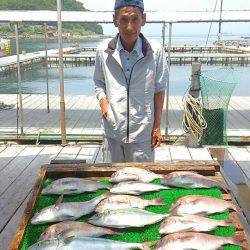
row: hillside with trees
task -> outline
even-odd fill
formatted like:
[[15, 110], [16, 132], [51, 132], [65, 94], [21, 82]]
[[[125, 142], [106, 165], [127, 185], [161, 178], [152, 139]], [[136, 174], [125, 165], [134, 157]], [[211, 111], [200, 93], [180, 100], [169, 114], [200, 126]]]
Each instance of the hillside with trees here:
[[[57, 10], [57, 0], [0, 0], [0, 10]], [[67, 23], [63, 25], [64, 32], [71, 32], [69, 33], [80, 35], [103, 34], [103, 31], [101, 26], [97, 24], [73, 24]], [[25, 34], [29, 35], [42, 33], [43, 29], [42, 24], [37, 24], [23, 23], [20, 27], [20, 34]], [[67, 11], [89, 11], [84, 8], [83, 4], [75, 0], [62, 0], [62, 10]], [[8, 25], [2, 25], [0, 28], [0, 33], [5, 34], [13, 33], [13, 28]], [[48, 24], [51, 25], [57, 25], [55, 24]]]

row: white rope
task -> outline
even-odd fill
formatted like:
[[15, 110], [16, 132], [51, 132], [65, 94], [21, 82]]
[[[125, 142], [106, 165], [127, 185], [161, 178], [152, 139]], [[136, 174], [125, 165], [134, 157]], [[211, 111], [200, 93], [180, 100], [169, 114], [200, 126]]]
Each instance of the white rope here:
[[186, 94], [183, 98], [184, 114], [182, 125], [185, 132], [192, 132], [199, 141], [203, 134], [203, 130], [207, 128], [207, 124], [202, 114], [202, 106], [201, 99], [192, 97], [190, 94]]

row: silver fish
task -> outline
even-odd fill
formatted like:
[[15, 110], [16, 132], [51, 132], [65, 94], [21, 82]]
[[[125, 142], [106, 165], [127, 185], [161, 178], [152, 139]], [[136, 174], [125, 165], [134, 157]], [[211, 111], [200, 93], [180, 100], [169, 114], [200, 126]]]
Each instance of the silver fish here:
[[105, 235], [112, 235], [119, 234], [119, 233], [107, 228], [93, 226], [93, 225], [84, 222], [72, 221], [65, 221], [50, 226], [40, 235], [39, 240], [39, 241], [46, 240], [52, 238], [54, 238], [63, 237], [63, 238], [71, 236], [80, 237], [97, 237]]
[[28, 250], [68, 250], [72, 249], [77, 250], [81, 249], [82, 250], [108, 250], [106, 249], [113, 250], [123, 250], [138, 249], [147, 250], [151, 249], [147, 246], [147, 243], [128, 243], [119, 241], [115, 241], [107, 239], [98, 238], [86, 237], [66, 237], [68, 238], [59, 239], [55, 239], [57, 238], [37, 242], [35, 244], [28, 248]]
[[124, 194], [128, 194], [139, 195], [143, 193], [152, 192], [162, 190], [167, 190], [171, 188], [164, 186], [155, 184], [140, 182], [130, 181], [132, 182], [122, 182], [118, 184], [113, 186], [110, 190], [111, 193]]
[[57, 205], [52, 205], [42, 209], [39, 213], [36, 213], [33, 217], [31, 221], [31, 224], [44, 224], [52, 222], [58, 222], [66, 220], [75, 220], [83, 216], [91, 213], [94, 212], [96, 207], [99, 202], [110, 195], [110, 193], [106, 193], [104, 194], [99, 196], [95, 198], [88, 201], [82, 202], [71, 202], [61, 203]]
[[189, 189], [202, 188], [213, 188], [215, 187], [220, 188], [226, 191], [228, 190], [227, 186], [223, 183], [209, 178], [201, 175], [194, 172], [188, 171], [182, 171], [178, 172], [173, 172], [169, 174], [164, 176], [164, 177], [161, 181], [162, 184], [165, 185], [183, 188]]
[[88, 222], [94, 225], [98, 226], [102, 226], [116, 228], [142, 227], [146, 225], [148, 225], [156, 223], [160, 221], [168, 216], [167, 214], [157, 214], [140, 209], [134, 208], [130, 208], [128, 209], [110, 210], [102, 213], [96, 214], [89, 219]]
[[163, 205], [167, 204], [163, 201], [162, 197], [158, 197], [154, 199], [150, 200], [146, 200], [135, 196], [127, 195], [113, 195], [103, 200], [97, 205], [96, 210], [97, 213], [103, 212], [106, 210], [113, 210], [129, 208], [138, 208], [143, 209], [148, 206], [155, 206]]
[[117, 183], [127, 181], [139, 181], [148, 183], [154, 180], [159, 178], [163, 178], [163, 175], [159, 174], [156, 174], [151, 171], [140, 168], [134, 167], [126, 167], [124, 168], [119, 170], [112, 174], [109, 180], [110, 182]]
[[196, 250], [212, 250], [221, 249], [222, 246], [228, 244], [238, 245], [242, 245], [244, 241], [244, 237], [240, 236], [226, 237], [220, 237], [212, 235], [201, 233], [187, 232], [183, 232], [185, 233], [176, 233], [170, 234], [164, 237], [158, 244], [156, 248], [156, 250], [185, 250], [189, 249]]
[[215, 229], [219, 226], [232, 226], [233, 224], [232, 220], [215, 220], [197, 215], [192, 215], [186, 214], [188, 215], [173, 216], [169, 217], [164, 221], [161, 224], [159, 231], [160, 234], [169, 234], [177, 232], [206, 232], [211, 231]]
[[178, 200], [171, 206], [169, 212], [172, 214], [198, 214], [205, 215], [223, 212], [228, 209], [238, 211], [240, 211], [240, 208], [232, 203], [231, 202], [216, 198], [208, 196], [200, 195], [190, 195], [183, 197]]
[[96, 192], [100, 189], [109, 189], [110, 185], [103, 183], [98, 181], [80, 178], [64, 178], [53, 181], [49, 186], [48, 186], [42, 190], [42, 194], [45, 195], [53, 195], [51, 194], [60, 195], [65, 195], [80, 194], [86, 192]]
[[31, 246], [28, 247], [28, 250], [56, 250], [63, 246], [63, 241], [59, 240], [61, 239], [55, 238], [49, 238], [51, 239], [36, 242], [36, 243]]

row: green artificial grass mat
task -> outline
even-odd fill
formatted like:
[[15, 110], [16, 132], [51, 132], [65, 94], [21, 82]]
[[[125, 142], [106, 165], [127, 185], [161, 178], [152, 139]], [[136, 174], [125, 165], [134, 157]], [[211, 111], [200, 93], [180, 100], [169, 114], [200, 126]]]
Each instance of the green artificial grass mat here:
[[[144, 194], [139, 197], [147, 199], [153, 199], [157, 197], [162, 196], [165, 203], [167, 204], [163, 206], [149, 206], [146, 210], [156, 213], [162, 214], [167, 213], [172, 203], [181, 197], [189, 195], [194, 194], [206, 195], [218, 198], [222, 198], [220, 190], [215, 188], [213, 189], [181, 189], [177, 188], [179, 189], [163, 190], [148, 194]], [[125, 229], [123, 233], [119, 235], [105, 236], [105, 238], [127, 242], [147, 242], [156, 241], [161, 238], [158, 232], [159, 226], [160, 228], [160, 223], [155, 223], [157, 224], [147, 226], [140, 228]], [[27, 227], [22, 244], [21, 250], [26, 250], [30, 246], [37, 242], [40, 235], [51, 225], [56, 223], [41, 225], [33, 225], [29, 224]], [[64, 196], [63, 202], [73, 202], [86, 201], [94, 198], [108, 191], [106, 190], [101, 190], [96, 193], [88, 193], [72, 196]], [[35, 212], [39, 212], [43, 208], [55, 204], [59, 196], [54, 195], [48, 196], [40, 195], [36, 204]], [[231, 236], [235, 235], [235, 227], [230, 226], [228, 227], [220, 227], [209, 233], [219, 236]], [[210, 216], [210, 218], [217, 219], [229, 219], [229, 212], [222, 213]], [[241, 247], [232, 245], [225, 245], [223, 249], [226, 250], [238, 250], [242, 249]], [[49, 185], [53, 180], [48, 179], [43, 183], [43, 188]], [[77, 221], [85, 221], [93, 215], [86, 215]], [[153, 182], [160, 185], [160, 180], [157, 180]], [[103, 180], [103, 182], [108, 183], [108, 180]]]

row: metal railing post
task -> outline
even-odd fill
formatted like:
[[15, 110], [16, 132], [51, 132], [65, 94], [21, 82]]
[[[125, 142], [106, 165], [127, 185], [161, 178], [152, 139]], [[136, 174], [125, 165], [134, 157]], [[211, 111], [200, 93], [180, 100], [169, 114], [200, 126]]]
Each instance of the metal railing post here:
[[20, 125], [21, 135], [24, 135], [23, 127], [24, 127], [23, 109], [22, 96], [22, 89], [21, 76], [20, 65], [19, 42], [18, 27], [18, 23], [15, 23], [15, 28], [16, 44], [17, 62], [17, 77], [18, 83], [19, 101], [19, 109], [18, 114], [20, 122]]
[[64, 73], [63, 66], [64, 68], [63, 61], [63, 49], [62, 32], [62, 28], [61, 9], [61, 0], [57, 0], [57, 5], [58, 25], [58, 36], [59, 56], [59, 67], [60, 87], [60, 111], [61, 131], [61, 141], [62, 145], [66, 145], [67, 144], [66, 139], [66, 129], [65, 110], [64, 90]]
[[170, 79], [170, 75], [171, 59], [171, 51], [172, 35], [172, 23], [169, 23], [169, 33], [168, 50], [168, 77], [167, 81], [166, 98], [166, 121], [165, 136], [169, 135], [168, 134], [169, 126], [169, 91]]
[[47, 23], [44, 23], [45, 29], [45, 56], [46, 72], [46, 86], [47, 102], [47, 112], [50, 113], [50, 108], [49, 93], [49, 89], [48, 74], [48, 51], [47, 36]]

